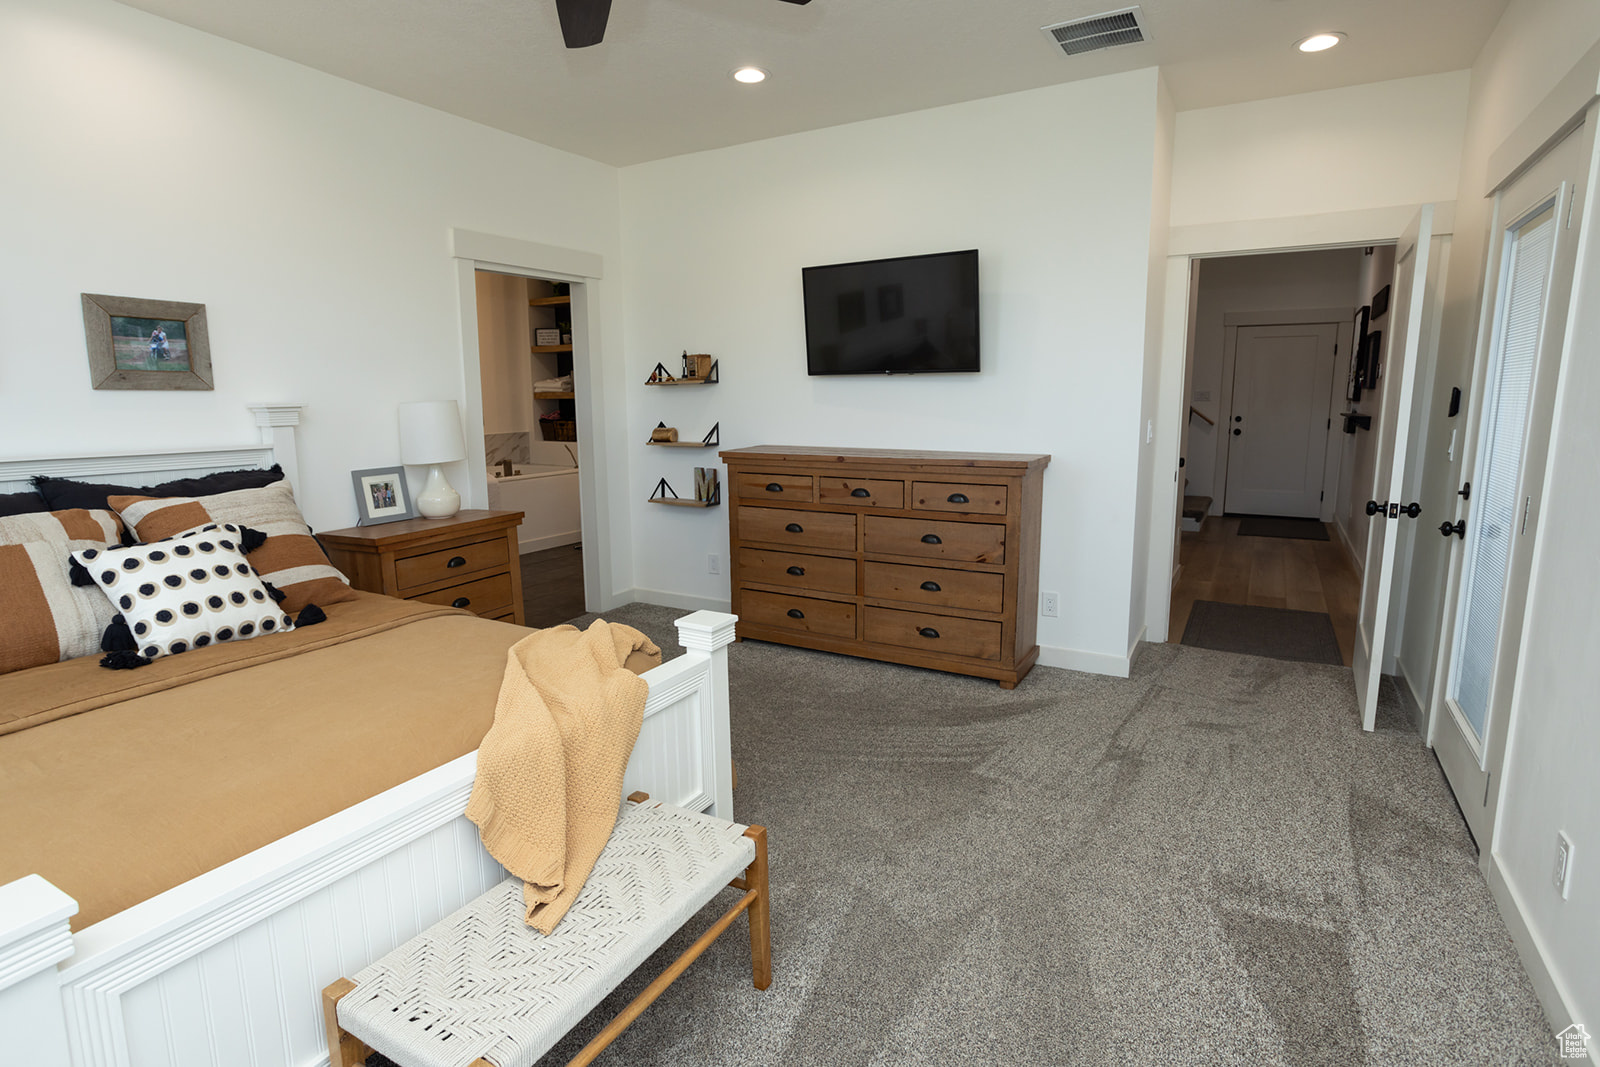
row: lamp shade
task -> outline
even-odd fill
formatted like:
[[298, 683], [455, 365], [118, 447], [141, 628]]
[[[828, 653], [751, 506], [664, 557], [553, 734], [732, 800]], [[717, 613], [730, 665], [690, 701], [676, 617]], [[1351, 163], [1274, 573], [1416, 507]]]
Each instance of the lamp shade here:
[[456, 401], [427, 401], [400, 404], [398, 408], [401, 452], [401, 463], [408, 465], [424, 465], [460, 461], [466, 457], [461, 421]]

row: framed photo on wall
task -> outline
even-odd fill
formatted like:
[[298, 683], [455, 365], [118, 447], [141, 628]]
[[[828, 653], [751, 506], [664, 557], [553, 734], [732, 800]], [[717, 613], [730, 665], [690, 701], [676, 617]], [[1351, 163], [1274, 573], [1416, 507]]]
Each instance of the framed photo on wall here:
[[1387, 284], [1372, 297], [1370, 319], [1376, 320], [1386, 314], [1389, 307], [1391, 286]]
[[1375, 330], [1367, 334], [1364, 351], [1358, 354], [1358, 358], [1365, 368], [1363, 386], [1368, 389], [1376, 388], [1380, 375], [1380, 357], [1383, 332]]
[[1370, 307], [1364, 305], [1357, 312], [1354, 318], [1353, 341], [1348, 369], [1346, 397], [1348, 401], [1354, 402], [1359, 400], [1365, 383], [1366, 363], [1366, 344]]
[[403, 466], [352, 471], [352, 478], [359, 511], [358, 526], [374, 525], [418, 517], [407, 487]]
[[213, 381], [204, 304], [83, 293], [81, 297], [92, 387], [98, 390], [213, 390]]

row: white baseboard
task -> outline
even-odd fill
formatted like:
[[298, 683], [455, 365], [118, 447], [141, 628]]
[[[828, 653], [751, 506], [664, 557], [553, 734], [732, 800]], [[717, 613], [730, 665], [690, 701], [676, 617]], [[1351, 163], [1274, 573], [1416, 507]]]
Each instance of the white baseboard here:
[[1357, 554], [1342, 523], [1333, 522], [1334, 528], [1349, 560], [1358, 578], [1362, 577], [1364, 573], [1364, 561]]
[[1405, 703], [1414, 727], [1426, 744], [1429, 737], [1428, 706], [1421, 695], [1417, 693], [1416, 688], [1406, 671], [1402, 661], [1397, 666], [1396, 674], [1402, 698]]
[[576, 544], [581, 542], [582, 538], [580, 529], [573, 531], [524, 540], [519, 540], [519, 554], [527, 554], [553, 548]]
[[[1541, 1005], [1553, 1037], [1573, 1023], [1586, 1021], [1577, 1018], [1573, 1002], [1556, 973], [1550, 966], [1543, 942], [1526, 920], [1519, 893], [1506, 876], [1497, 856], [1491, 852], [1484, 871], [1489, 887]], [[1600, 1067], [1600, 1042], [1591, 1037], [1588, 1060], [1593, 1067]]]
[[1127, 656], [1094, 652], [1084, 650], [1040, 645], [1039, 665], [1123, 678], [1128, 678], [1131, 672], [1132, 648]]
[[727, 599], [710, 598], [677, 592], [635, 588], [617, 593], [618, 603], [637, 602], [689, 611], [706, 610], [727, 613], [731, 608], [731, 601]]

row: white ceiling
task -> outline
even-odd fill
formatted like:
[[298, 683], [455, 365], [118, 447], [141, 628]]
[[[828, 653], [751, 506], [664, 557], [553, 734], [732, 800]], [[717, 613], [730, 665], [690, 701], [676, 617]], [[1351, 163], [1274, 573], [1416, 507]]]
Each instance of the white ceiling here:
[[[380, 90], [606, 163], [622, 165], [1160, 64], [1180, 111], [1469, 67], [1509, 0], [1142, 0], [1149, 42], [1074, 58], [1064, 56], [1038, 28], [1118, 8], [1117, 0], [813, 0], [807, 7], [771, 0], [614, 0], [605, 42], [570, 52], [562, 44], [553, 0], [122, 0], [129, 5]], [[1290, 49], [1298, 38], [1326, 28], [1349, 34], [1344, 46], [1306, 57]], [[735, 84], [729, 72], [747, 63], [770, 70], [768, 82], [752, 87]]]

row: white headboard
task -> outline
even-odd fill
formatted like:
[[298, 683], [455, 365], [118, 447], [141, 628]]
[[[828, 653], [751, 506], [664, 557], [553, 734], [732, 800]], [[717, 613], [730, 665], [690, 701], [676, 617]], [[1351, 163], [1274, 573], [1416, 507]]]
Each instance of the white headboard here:
[[149, 484], [225, 470], [281, 465], [292, 486], [298, 484], [298, 461], [295, 432], [303, 405], [296, 404], [250, 405], [261, 440], [260, 444], [184, 450], [50, 457], [0, 459], [0, 494], [31, 491], [30, 479], [35, 475], [90, 480], [131, 480]]

